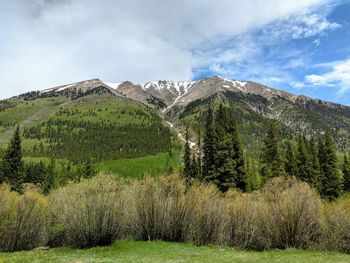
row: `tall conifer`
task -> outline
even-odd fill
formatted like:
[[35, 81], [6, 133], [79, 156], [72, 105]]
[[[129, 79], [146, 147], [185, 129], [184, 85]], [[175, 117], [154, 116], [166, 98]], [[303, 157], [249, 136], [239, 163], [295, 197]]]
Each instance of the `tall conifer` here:
[[335, 146], [329, 133], [326, 134], [324, 149], [324, 161], [323, 170], [325, 178], [323, 182], [322, 193], [323, 197], [329, 200], [333, 200], [340, 196], [342, 188], [342, 184], [340, 174], [338, 168], [336, 152]]
[[305, 136], [299, 135], [298, 140], [297, 162], [298, 170], [298, 178], [303, 181], [311, 184], [312, 180], [310, 176], [311, 176], [311, 163], [309, 153], [307, 147], [307, 142]]
[[344, 155], [344, 160], [342, 169], [343, 175], [343, 180], [344, 190], [348, 192], [350, 192], [350, 163], [349, 158], [347, 154]]
[[285, 172], [288, 174], [286, 175], [298, 177], [298, 171], [297, 160], [295, 152], [292, 146], [291, 142], [288, 141], [287, 144], [286, 154], [285, 159], [285, 163], [284, 168], [285, 166]]
[[186, 130], [185, 139], [186, 140], [184, 152], [183, 161], [184, 165], [184, 169], [183, 173], [186, 180], [188, 182], [190, 181], [192, 169], [191, 164], [191, 152], [189, 142], [189, 130], [188, 126], [186, 126]]
[[4, 180], [10, 184], [12, 190], [16, 191], [21, 192], [24, 178], [24, 164], [22, 158], [21, 140], [20, 135], [19, 128], [18, 124], [15, 132], [11, 140], [3, 158], [3, 174]]
[[268, 130], [268, 132], [264, 140], [264, 147], [262, 159], [263, 165], [262, 170], [262, 174], [265, 180], [269, 179], [270, 178], [283, 175], [284, 173], [282, 166], [282, 163], [279, 151], [278, 145], [278, 141], [276, 131], [276, 127], [273, 125], [271, 125]]
[[319, 159], [319, 152], [317, 144], [313, 138], [310, 141], [310, 150], [309, 154], [311, 162], [311, 183], [314, 188], [320, 192], [321, 192], [321, 171]]
[[215, 175], [216, 171], [215, 170], [216, 148], [215, 141], [216, 143], [216, 137], [214, 125], [214, 120], [213, 111], [212, 107], [209, 107], [207, 112], [205, 128], [205, 132], [203, 140], [203, 150], [202, 169], [203, 179], [206, 181], [211, 181], [215, 180]]

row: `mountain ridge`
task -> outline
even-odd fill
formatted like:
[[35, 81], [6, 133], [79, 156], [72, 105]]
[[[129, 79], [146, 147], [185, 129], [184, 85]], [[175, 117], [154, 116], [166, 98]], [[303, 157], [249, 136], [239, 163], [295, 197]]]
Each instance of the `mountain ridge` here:
[[259, 116], [268, 120], [277, 121], [295, 133], [302, 133], [308, 136], [321, 135], [329, 131], [336, 137], [340, 137], [339, 144], [350, 144], [350, 107], [345, 105], [312, 98], [302, 95], [297, 95], [250, 81], [229, 80], [218, 76], [192, 81], [164, 81], [160, 80], [139, 84], [126, 81], [116, 83], [104, 82], [98, 79], [89, 80], [67, 84], [40, 91], [26, 93], [18, 96], [19, 99], [30, 100], [38, 98], [64, 96], [73, 100], [93, 94], [105, 94], [140, 102], [155, 109], [164, 120], [173, 124], [175, 128], [185, 125], [182, 120], [195, 113], [203, 116], [203, 103], [209, 103], [208, 98], [216, 98], [226, 103], [231, 107], [238, 107], [252, 115], [256, 115], [255, 120]]

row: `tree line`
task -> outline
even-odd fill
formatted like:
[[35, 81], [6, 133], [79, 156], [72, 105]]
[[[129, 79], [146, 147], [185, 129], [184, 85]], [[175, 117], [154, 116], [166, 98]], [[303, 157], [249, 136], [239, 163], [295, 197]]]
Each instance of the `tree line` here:
[[83, 178], [88, 178], [93, 177], [96, 173], [92, 166], [91, 161], [87, 161], [79, 165], [73, 166], [70, 161], [65, 165], [58, 166], [55, 159], [51, 158], [49, 163], [47, 165], [42, 161], [35, 163], [34, 162], [24, 163], [21, 144], [21, 139], [19, 126], [17, 126], [13, 136], [9, 143], [8, 147], [6, 150], [0, 163], [0, 184], [4, 182], [8, 184], [13, 191], [22, 192], [24, 183], [31, 183], [41, 187], [44, 194], [48, 194], [52, 189], [65, 184], [69, 181], [74, 181], [78, 182]]
[[[257, 162], [260, 179], [263, 183], [272, 178], [280, 176], [292, 176], [310, 184], [326, 199], [332, 200], [340, 196], [343, 190], [350, 191], [350, 162], [348, 154], [344, 154], [344, 159], [340, 167], [335, 145], [329, 133], [317, 138], [308, 138], [300, 134], [296, 139], [287, 140], [285, 149], [281, 149], [276, 127], [271, 125], [263, 141], [263, 149]], [[206, 113], [206, 120], [204, 126], [204, 139], [199, 134], [199, 142], [197, 146], [197, 152], [192, 152], [189, 145], [189, 132], [187, 127], [186, 141], [183, 160], [184, 166], [183, 172], [188, 182], [193, 178], [216, 184], [220, 190], [224, 192], [233, 187], [246, 191], [250, 188], [249, 183], [249, 161], [243, 147], [238, 127], [234, 117], [228, 108], [221, 104], [214, 113], [213, 107], [209, 107]]]

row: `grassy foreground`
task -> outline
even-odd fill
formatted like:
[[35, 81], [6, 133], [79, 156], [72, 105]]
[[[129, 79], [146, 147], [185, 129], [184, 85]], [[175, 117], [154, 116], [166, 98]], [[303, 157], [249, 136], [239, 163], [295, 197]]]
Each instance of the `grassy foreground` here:
[[321, 263], [330, 262], [334, 263], [339, 262], [350, 262], [350, 255], [336, 253], [293, 250], [256, 252], [240, 251], [228, 248], [210, 247], [197, 247], [189, 244], [161, 242], [159, 241], [154, 242], [124, 241], [120, 241], [109, 247], [101, 247], [84, 250], [79, 250], [67, 248], [59, 248], [46, 251], [31, 251], [8, 253], [0, 253], [0, 262], [3, 263], [36, 263], [43, 262], [86, 263], [97, 262], [101, 263], [108, 262], [157, 262], [161, 263], [166, 262], [263, 262], [284, 262]]

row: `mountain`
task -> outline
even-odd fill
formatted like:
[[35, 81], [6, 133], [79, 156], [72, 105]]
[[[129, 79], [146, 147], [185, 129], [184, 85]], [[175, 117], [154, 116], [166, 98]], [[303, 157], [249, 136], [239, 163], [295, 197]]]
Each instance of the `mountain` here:
[[234, 107], [239, 107], [243, 110], [248, 112], [256, 117], [278, 122], [292, 133], [305, 133], [307, 136], [324, 134], [327, 131], [331, 132], [337, 139], [338, 144], [343, 148], [348, 145], [349, 134], [350, 130], [350, 107], [338, 104], [310, 98], [302, 95], [299, 96], [250, 81], [229, 80], [216, 76], [212, 77], [190, 82], [155, 81], [142, 84], [134, 84], [130, 82], [123, 82], [112, 85], [115, 90], [129, 98], [137, 100], [158, 109], [160, 114], [164, 116], [167, 121], [176, 123], [179, 119], [183, 119], [192, 113], [196, 112], [196, 106], [203, 105], [208, 98], [219, 98]]
[[300, 132], [308, 136], [319, 136], [328, 131], [334, 136], [340, 150], [349, 147], [350, 121], [350, 107], [342, 105], [296, 95], [249, 81], [229, 80], [216, 76], [195, 81], [155, 81], [142, 84], [138, 84], [127, 81], [116, 83], [109, 83], [96, 79], [73, 83], [39, 91], [29, 92], [0, 102], [0, 150], [5, 147], [17, 123], [23, 128], [25, 154], [29, 156], [53, 156], [59, 158], [67, 158], [78, 163], [88, 158], [99, 161], [123, 158], [130, 158], [168, 151], [172, 134], [171, 130], [176, 130], [182, 140], [184, 126], [190, 124], [192, 139], [195, 143], [197, 134], [204, 124], [206, 110], [208, 106], [223, 103], [231, 110], [239, 124], [243, 141], [249, 154], [257, 156], [268, 125], [273, 123], [279, 126], [281, 138], [291, 138]]

